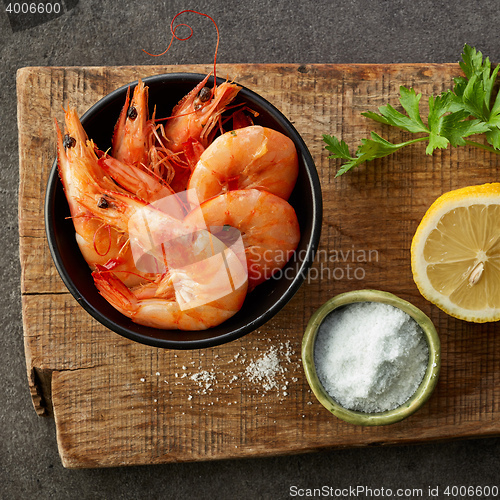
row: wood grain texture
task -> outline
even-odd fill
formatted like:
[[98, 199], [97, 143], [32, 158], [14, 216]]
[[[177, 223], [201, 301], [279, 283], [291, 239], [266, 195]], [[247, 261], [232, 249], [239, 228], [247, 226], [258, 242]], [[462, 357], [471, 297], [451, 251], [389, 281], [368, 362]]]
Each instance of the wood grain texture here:
[[[129, 465], [292, 453], [332, 447], [403, 443], [500, 434], [500, 333], [498, 324], [472, 325], [449, 317], [421, 297], [411, 277], [409, 252], [412, 235], [429, 205], [446, 190], [497, 180], [498, 157], [484, 151], [465, 148], [438, 151], [430, 158], [420, 143], [334, 180], [337, 165], [328, 158], [320, 135], [327, 132], [341, 137], [353, 147], [373, 129], [394, 142], [406, 140], [409, 135], [367, 120], [359, 114], [389, 102], [396, 106], [399, 85], [413, 86], [425, 96], [446, 90], [460, 70], [457, 65], [220, 65], [217, 71], [263, 95], [292, 121], [310, 149], [320, 176], [324, 199], [324, 215], [320, 250], [306, 282], [285, 309], [263, 327], [236, 342], [202, 351], [173, 352], [135, 344], [102, 327], [82, 309], [64, 287], [51, 260], [44, 233], [43, 212], [45, 186], [55, 154], [54, 118], [63, 121], [62, 106], [70, 102], [81, 115], [96, 101], [114, 89], [141, 76], [181, 71], [208, 73], [210, 66], [81, 67], [69, 68], [22, 68], [17, 76], [20, 171], [19, 214], [23, 317], [28, 379], [36, 412], [55, 417], [58, 444], [63, 464], [71, 468]], [[358, 428], [336, 419], [317, 402], [308, 387], [300, 361], [300, 345], [304, 329], [314, 309], [335, 294], [359, 288], [374, 288], [390, 291], [420, 307], [434, 322], [442, 340], [442, 368], [438, 386], [426, 406], [403, 422], [380, 428]], [[251, 364], [274, 352], [280, 359], [279, 371], [271, 381], [251, 379]]]

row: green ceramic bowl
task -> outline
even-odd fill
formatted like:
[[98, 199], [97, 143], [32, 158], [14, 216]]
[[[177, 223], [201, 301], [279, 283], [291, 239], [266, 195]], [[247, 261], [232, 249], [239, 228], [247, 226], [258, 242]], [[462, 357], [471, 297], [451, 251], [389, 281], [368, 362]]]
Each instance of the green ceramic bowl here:
[[[320, 307], [312, 316], [307, 326], [302, 344], [302, 359], [306, 377], [311, 388], [320, 403], [328, 410], [340, 419], [353, 424], [367, 426], [391, 424], [402, 420], [415, 412], [428, 400], [436, 385], [440, 368], [440, 341], [434, 325], [424, 313], [410, 303], [390, 293], [376, 290], [361, 290], [345, 293], [335, 296]], [[385, 412], [367, 413], [346, 409], [334, 400], [325, 390], [318, 377], [314, 361], [314, 351], [317, 333], [322, 322], [331, 312], [340, 307], [357, 302], [374, 302], [380, 302], [394, 306], [409, 314], [421, 327], [424, 333], [428, 344], [429, 354], [427, 369], [421, 384], [411, 398], [399, 407]]]

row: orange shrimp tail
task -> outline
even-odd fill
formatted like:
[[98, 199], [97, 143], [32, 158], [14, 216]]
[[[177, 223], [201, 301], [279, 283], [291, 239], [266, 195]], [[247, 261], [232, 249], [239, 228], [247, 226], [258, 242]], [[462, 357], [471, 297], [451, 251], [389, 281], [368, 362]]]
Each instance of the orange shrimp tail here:
[[136, 297], [126, 285], [111, 272], [107, 270], [104, 266], [97, 265], [95, 270], [92, 274], [94, 282], [100, 293], [111, 305], [124, 314], [129, 317], [132, 317], [138, 306]]

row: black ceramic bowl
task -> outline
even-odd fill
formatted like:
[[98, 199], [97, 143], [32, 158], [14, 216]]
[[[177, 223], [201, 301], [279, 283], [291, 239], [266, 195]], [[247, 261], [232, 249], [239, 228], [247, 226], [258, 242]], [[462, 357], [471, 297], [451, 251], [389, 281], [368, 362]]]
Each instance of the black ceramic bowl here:
[[[311, 156], [304, 142], [293, 126], [278, 109], [254, 92], [243, 87], [237, 98], [237, 102], [245, 102], [253, 110], [259, 113], [254, 123], [275, 129], [285, 134], [293, 140], [299, 153], [299, 177], [289, 201], [296, 211], [300, 225], [301, 237], [295, 256], [275, 279], [268, 280], [247, 296], [242, 308], [237, 314], [219, 326], [203, 331], [184, 332], [175, 330], [161, 330], [136, 324], [113, 308], [98, 292], [89, 269], [78, 248], [66, 198], [57, 171], [57, 160], [53, 165], [48, 182], [45, 203], [45, 224], [49, 247], [57, 269], [65, 285], [85, 310], [106, 327], [123, 336], [135, 341], [152, 346], [175, 349], [194, 349], [215, 346], [234, 340], [260, 327], [282, 309], [300, 287], [314, 258], [320, 235], [322, 216], [322, 195], [317, 172]], [[89, 137], [103, 150], [110, 148], [113, 129], [125, 100], [128, 84], [107, 95], [86, 112], [81, 121]], [[179, 73], [155, 76], [142, 79], [149, 88], [150, 109], [156, 106], [156, 117], [169, 116], [174, 105], [203, 79], [204, 75]], [[131, 91], [137, 82], [130, 83]]]

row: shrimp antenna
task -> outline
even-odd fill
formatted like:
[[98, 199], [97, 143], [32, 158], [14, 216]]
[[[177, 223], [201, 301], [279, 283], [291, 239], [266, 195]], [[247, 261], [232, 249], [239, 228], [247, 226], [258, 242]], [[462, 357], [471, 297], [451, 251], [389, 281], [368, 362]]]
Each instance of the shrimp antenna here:
[[[143, 49], [142, 48], [143, 52], [153, 57], [158, 57], [164, 55], [170, 48], [172, 44], [174, 39], [181, 41], [186, 41], [190, 39], [193, 35], [193, 30], [191, 26], [187, 24], [183, 23], [178, 24], [174, 26], [175, 19], [181, 15], [185, 13], [192, 13], [200, 15], [210, 19], [214, 25], [216, 29], [217, 35], [217, 39], [214, 56], [214, 89], [216, 85], [216, 65], [218, 49], [219, 45], [220, 35], [218, 27], [215, 21], [212, 17], [207, 14], [199, 12], [194, 10], [187, 9], [180, 12], [174, 16], [172, 20], [170, 25], [170, 29], [172, 37], [168, 46], [162, 53], [156, 54], [152, 54]], [[189, 35], [183, 38], [176, 35], [176, 30], [181, 26], [187, 27], [190, 31]]]

